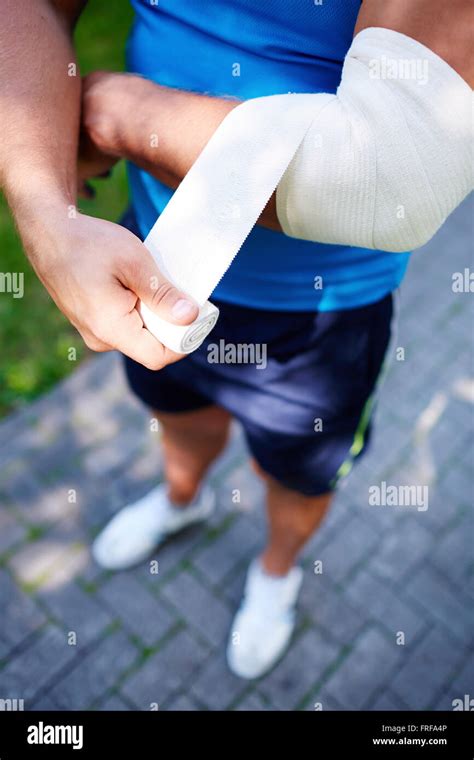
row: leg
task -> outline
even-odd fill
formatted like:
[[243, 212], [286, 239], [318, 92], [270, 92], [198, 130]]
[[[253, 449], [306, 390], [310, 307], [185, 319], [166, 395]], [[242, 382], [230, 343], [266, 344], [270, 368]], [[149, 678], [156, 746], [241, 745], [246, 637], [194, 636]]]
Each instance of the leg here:
[[251, 564], [247, 577], [243, 602], [234, 620], [227, 650], [227, 660], [230, 668], [236, 675], [246, 678], [256, 678], [269, 671], [281, 656], [290, 641], [295, 626], [295, 607], [302, 580], [302, 569], [295, 564], [298, 553], [304, 544], [320, 524], [329, 506], [332, 496], [330, 492], [315, 497], [303, 495], [282, 485], [262, 469], [254, 460], [253, 465], [257, 472], [265, 481], [267, 489], [267, 506], [269, 518], [269, 540], [260, 560]]
[[206, 519], [214, 508], [214, 497], [211, 489], [202, 489], [198, 498], [194, 498], [207, 469], [226, 444], [230, 417], [226, 412], [216, 407], [207, 406], [201, 409], [179, 413], [157, 413], [162, 425], [166, 484], [161, 483], [137, 501], [118, 512], [93, 543], [93, 555], [100, 565], [111, 570], [122, 569], [133, 566], [147, 558], [165, 539], [186, 527]]
[[307, 541], [319, 527], [330, 506], [332, 496], [330, 492], [316, 496], [306, 496], [295, 491], [288, 489], [262, 470], [255, 462], [254, 467], [259, 475], [265, 480], [267, 492], [267, 509], [269, 525], [268, 530], [268, 541], [261, 558], [262, 566], [268, 574], [278, 576], [286, 575], [295, 563], [299, 552]]
[[319, 527], [330, 506], [332, 499], [332, 493], [328, 493], [314, 497], [301, 495], [296, 492], [288, 490], [275, 481], [267, 484], [267, 510], [269, 525], [269, 537], [267, 545], [262, 556], [262, 565], [269, 574], [276, 575], [286, 575], [294, 564], [301, 549]]
[[215, 406], [211, 406], [199, 410], [182, 413], [172, 413], [155, 412], [162, 426], [162, 446], [164, 457], [165, 478], [169, 488], [169, 499], [177, 506], [184, 506], [192, 501], [207, 470], [226, 445], [231, 417], [227, 411]]

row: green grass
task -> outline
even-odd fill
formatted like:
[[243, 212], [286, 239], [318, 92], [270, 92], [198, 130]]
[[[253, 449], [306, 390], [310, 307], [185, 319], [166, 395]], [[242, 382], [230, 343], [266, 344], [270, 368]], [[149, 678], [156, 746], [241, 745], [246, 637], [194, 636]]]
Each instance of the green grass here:
[[[0, 294], [0, 342], [2, 354], [0, 364], [0, 416], [31, 401], [52, 387], [56, 382], [70, 373], [87, 353], [81, 338], [58, 310], [32, 270], [24, 254], [4, 198], [0, 195], [0, 272], [24, 272], [25, 298], [15, 300], [8, 294]], [[124, 66], [124, 45], [133, 14], [128, 0], [91, 0], [80, 20], [76, 32], [76, 45], [82, 75], [97, 69], [123, 70]], [[123, 161], [115, 168], [111, 179], [94, 183], [97, 193], [95, 200], [81, 201], [80, 208], [85, 213], [116, 221], [127, 204], [127, 185]], [[77, 361], [69, 361], [69, 350], [72, 346], [77, 351]]]

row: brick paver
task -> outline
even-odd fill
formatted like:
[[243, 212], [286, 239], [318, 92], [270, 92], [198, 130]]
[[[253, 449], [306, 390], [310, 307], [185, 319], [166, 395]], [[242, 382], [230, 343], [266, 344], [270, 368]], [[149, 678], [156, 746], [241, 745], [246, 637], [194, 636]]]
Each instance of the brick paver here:
[[[209, 522], [165, 544], [156, 556], [157, 561], [115, 576], [98, 569], [90, 556], [90, 542], [113, 513], [154, 486], [163, 477], [158, 434], [150, 429], [150, 416], [128, 392], [117, 356], [105, 355], [89, 360], [50, 394], [0, 423], [0, 696], [25, 699], [27, 709], [166, 710], [243, 710], [452, 709], [454, 701], [474, 698], [473, 422], [474, 418], [472, 327], [474, 314], [472, 293], [452, 293], [452, 274], [472, 265], [472, 201], [465, 202], [431, 243], [413, 257], [401, 297], [401, 322], [395, 346], [406, 350], [403, 362], [394, 358], [382, 390], [372, 447], [340, 490], [327, 521], [303, 552], [304, 577], [295, 640], [281, 664], [257, 683], [244, 682], [229, 674], [224, 655], [226, 640], [243, 587], [248, 562], [265, 540], [262, 488], [248, 466], [242, 436], [236, 427], [230, 445], [210, 477], [218, 495], [218, 510]], [[383, 483], [401, 486], [417, 483], [428, 488], [428, 510], [370, 504], [369, 488]]]

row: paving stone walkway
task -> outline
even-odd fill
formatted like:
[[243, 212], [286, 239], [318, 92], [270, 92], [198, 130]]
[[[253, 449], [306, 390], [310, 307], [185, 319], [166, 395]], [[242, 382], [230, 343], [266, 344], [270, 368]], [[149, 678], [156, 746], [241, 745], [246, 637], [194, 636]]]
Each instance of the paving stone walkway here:
[[[52, 393], [0, 423], [0, 699], [25, 699], [25, 709], [176, 710], [452, 709], [452, 699], [474, 697], [473, 416], [473, 295], [452, 292], [452, 274], [472, 267], [472, 202], [460, 207], [431, 244], [414, 256], [402, 291], [400, 327], [394, 357], [377, 412], [378, 426], [372, 449], [347, 480], [325, 525], [304, 552], [305, 576], [294, 643], [284, 660], [267, 677], [250, 684], [233, 677], [225, 667], [224, 646], [249, 560], [263, 543], [264, 527], [261, 489], [248, 467], [239, 429], [211, 477], [219, 495], [219, 512], [205, 528], [194, 529], [162, 548], [155, 562], [115, 576], [99, 570], [90, 558], [90, 542], [111, 515], [128, 501], [139, 497], [161, 478], [159, 434], [150, 430], [150, 417], [127, 392], [117, 356], [105, 355], [86, 362]], [[369, 488], [383, 485], [428, 485], [428, 508], [369, 505]], [[235, 490], [241, 491], [240, 504], [232, 503]]]

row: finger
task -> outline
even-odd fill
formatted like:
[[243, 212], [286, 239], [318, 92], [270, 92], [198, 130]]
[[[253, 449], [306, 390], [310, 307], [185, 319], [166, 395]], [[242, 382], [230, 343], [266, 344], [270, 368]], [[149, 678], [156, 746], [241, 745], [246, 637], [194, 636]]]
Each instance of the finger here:
[[91, 331], [86, 328], [80, 329], [76, 328], [81, 336], [86, 346], [91, 350], [95, 352], [105, 352], [113, 350], [112, 346], [104, 342], [94, 335]]
[[114, 326], [113, 335], [101, 335], [102, 339], [110, 343], [110, 346], [151, 370], [158, 370], [171, 363], [178, 361], [183, 355], [175, 353], [163, 345], [144, 327], [143, 322], [137, 310], [133, 309], [132, 311], [118, 318]]
[[172, 323], [182, 325], [187, 325], [192, 323], [198, 315], [199, 311], [198, 307], [191, 297], [181, 291], [169, 282], [157, 267], [150, 253], [139, 240], [135, 238], [136, 243], [133, 250], [129, 250], [129, 256], [122, 262], [121, 279], [122, 284], [139, 297], [154, 313]]

